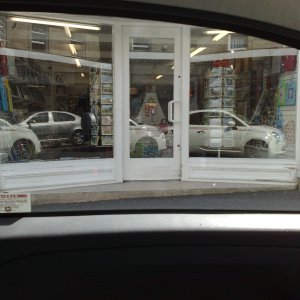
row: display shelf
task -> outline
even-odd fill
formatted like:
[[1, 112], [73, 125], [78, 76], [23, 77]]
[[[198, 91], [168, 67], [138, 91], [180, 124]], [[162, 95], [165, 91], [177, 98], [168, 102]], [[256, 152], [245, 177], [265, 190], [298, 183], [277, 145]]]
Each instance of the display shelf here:
[[57, 72], [55, 73], [54, 74], [54, 90], [55, 106], [56, 110], [65, 111], [69, 111], [68, 99], [67, 94], [67, 86], [65, 82], [65, 76], [63, 73]]
[[39, 88], [43, 88], [44, 92], [46, 87], [48, 90], [50, 85], [49, 76], [41, 68], [37, 63], [30, 59], [23, 58], [11, 57], [9, 60], [8, 69], [8, 73], [5, 77], [8, 81], [8, 85], [7, 89], [10, 89], [11, 99], [12, 103], [11, 108], [12, 113], [15, 107], [19, 108], [28, 109], [28, 105], [42, 103], [44, 99], [44, 95]]
[[229, 149], [233, 147], [233, 135], [232, 130], [224, 130], [224, 127], [228, 126], [228, 122], [234, 120], [228, 115], [224, 114], [224, 111], [235, 114], [236, 110], [236, 105], [235, 101], [236, 89], [235, 90], [236, 83], [235, 72], [233, 69], [224, 67], [215, 67], [208, 70], [205, 75], [204, 92], [204, 109], [217, 110], [215, 111], [207, 111], [204, 116], [204, 125], [211, 126], [209, 133], [209, 148], [216, 149], [225, 148]]
[[230, 109], [234, 108], [233, 113], [235, 112], [235, 92], [236, 94], [235, 83], [236, 79], [235, 76], [235, 72], [232, 68], [224, 67], [215, 67], [209, 69], [206, 73], [205, 77], [204, 94], [205, 99], [204, 104], [204, 109]]
[[92, 127], [91, 138], [91, 144], [98, 147], [101, 146], [106, 147], [113, 146], [114, 137], [113, 136], [113, 81], [112, 72], [95, 68], [90, 68], [90, 98], [91, 112], [94, 114], [96, 122]]
[[50, 84], [49, 73], [46, 72], [42, 70], [40, 66], [32, 60], [31, 59], [27, 59], [15, 58], [14, 66], [14, 70], [15, 74], [10, 74], [12, 75], [20, 80], [21, 80], [27, 83], [34, 83], [38, 85], [48, 85]]

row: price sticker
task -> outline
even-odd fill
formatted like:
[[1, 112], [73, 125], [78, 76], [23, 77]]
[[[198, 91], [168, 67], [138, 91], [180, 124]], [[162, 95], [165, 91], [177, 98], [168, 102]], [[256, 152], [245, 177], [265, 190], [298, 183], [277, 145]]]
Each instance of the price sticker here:
[[0, 213], [20, 213], [31, 212], [31, 198], [29, 193], [0, 193]]

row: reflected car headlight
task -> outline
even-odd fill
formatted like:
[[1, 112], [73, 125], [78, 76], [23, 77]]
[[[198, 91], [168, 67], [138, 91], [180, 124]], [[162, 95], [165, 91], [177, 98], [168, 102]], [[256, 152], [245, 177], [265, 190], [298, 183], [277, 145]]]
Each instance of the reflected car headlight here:
[[276, 132], [272, 132], [273, 137], [275, 137], [279, 142], [280, 138], [280, 135]]
[[283, 143], [284, 141], [284, 135], [277, 132], [272, 132], [272, 136], [275, 138], [277, 143]]

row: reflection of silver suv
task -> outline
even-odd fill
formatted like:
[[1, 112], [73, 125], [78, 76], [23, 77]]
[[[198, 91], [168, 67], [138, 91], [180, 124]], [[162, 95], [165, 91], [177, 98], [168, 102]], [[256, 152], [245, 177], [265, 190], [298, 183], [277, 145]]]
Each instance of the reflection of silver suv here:
[[55, 143], [64, 141], [71, 142], [75, 145], [79, 145], [83, 144], [85, 140], [83, 132], [81, 126], [81, 118], [74, 114], [68, 112], [54, 111], [37, 112], [25, 120], [16, 125], [29, 128], [33, 130], [38, 137], [41, 142], [53, 142]]
[[189, 136], [190, 142], [190, 153], [211, 153], [226, 152], [230, 153], [243, 154], [244, 157], [261, 158], [277, 158], [279, 155], [284, 153], [286, 144], [283, 133], [279, 130], [275, 128], [267, 126], [262, 126], [250, 125], [238, 117], [224, 110], [216, 109], [208, 109], [204, 110], [190, 111], [190, 132]]

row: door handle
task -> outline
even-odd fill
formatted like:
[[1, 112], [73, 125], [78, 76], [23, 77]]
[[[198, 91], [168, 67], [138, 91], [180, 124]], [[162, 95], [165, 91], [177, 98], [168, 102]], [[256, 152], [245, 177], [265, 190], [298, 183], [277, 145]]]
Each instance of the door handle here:
[[[178, 122], [180, 120], [175, 120], [175, 113], [174, 108], [176, 103], [180, 103], [181, 102], [174, 100], [172, 100], [168, 102], [168, 121], [174, 123], [174, 122]], [[177, 119], [178, 117], [178, 112], [177, 114]]]
[[204, 131], [200, 130], [202, 131], [197, 131], [197, 133], [205, 133], [205, 131]]
[[175, 100], [172, 100], [168, 102], [168, 121], [173, 123], [174, 121], [174, 106]]

